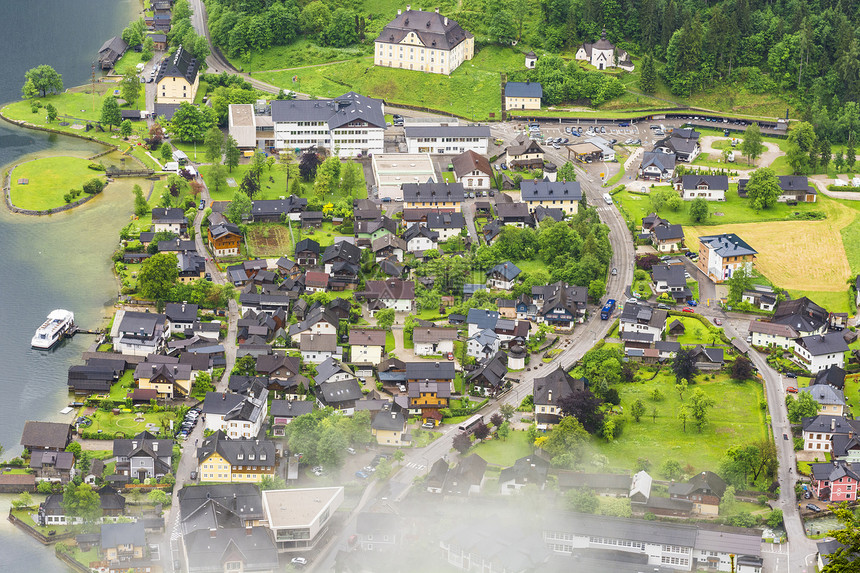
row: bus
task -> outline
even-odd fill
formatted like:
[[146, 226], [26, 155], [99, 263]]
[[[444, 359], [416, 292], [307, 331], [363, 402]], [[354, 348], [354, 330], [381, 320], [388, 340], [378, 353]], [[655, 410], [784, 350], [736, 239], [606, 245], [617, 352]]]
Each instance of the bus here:
[[601, 310], [601, 320], [608, 320], [615, 308], [616, 302], [614, 299], [609, 299], [606, 303]]
[[478, 414], [473, 416], [466, 420], [458, 426], [458, 429], [465, 432], [470, 433], [480, 424], [483, 423], [483, 415]]

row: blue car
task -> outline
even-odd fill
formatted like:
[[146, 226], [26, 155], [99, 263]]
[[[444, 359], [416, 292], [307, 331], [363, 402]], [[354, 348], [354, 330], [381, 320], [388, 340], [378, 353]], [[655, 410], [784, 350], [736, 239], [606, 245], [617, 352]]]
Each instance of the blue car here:
[[360, 470], [355, 472], [355, 476], [360, 479], [366, 479], [368, 476], [368, 474], [363, 471]]
[[689, 306], [693, 306], [694, 307], [698, 305], [697, 301], [693, 299], [694, 300], [690, 300], [688, 303]]

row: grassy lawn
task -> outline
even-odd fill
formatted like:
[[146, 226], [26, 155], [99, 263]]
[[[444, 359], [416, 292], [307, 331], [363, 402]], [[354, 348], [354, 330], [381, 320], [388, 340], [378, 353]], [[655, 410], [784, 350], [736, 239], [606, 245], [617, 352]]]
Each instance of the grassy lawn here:
[[650, 298], [652, 294], [652, 290], [649, 283], [649, 280], [641, 280], [639, 281], [635, 281], [632, 287], [633, 292], [641, 294], [644, 300]]
[[702, 166], [717, 169], [726, 169], [732, 171], [738, 168], [737, 164], [723, 161], [721, 154], [715, 153], [710, 154], [702, 152], [693, 162], [693, 165]]
[[91, 562], [100, 561], [99, 548], [95, 546], [88, 551], [82, 551], [79, 546], [75, 545], [68, 548], [68, 552], [75, 560], [88, 567]]
[[306, 238], [312, 239], [320, 244], [322, 248], [332, 245], [335, 241], [335, 237], [350, 235], [344, 235], [336, 231], [333, 224], [329, 222], [324, 222], [319, 229], [310, 228], [300, 229], [295, 226], [293, 230], [296, 242]]
[[[472, 60], [465, 62], [449, 76], [418, 71], [374, 66], [372, 55], [342, 63], [296, 70], [254, 74], [260, 79], [280, 87], [323, 97], [336, 97], [352, 89], [366, 95], [384, 99], [388, 105], [406, 104], [447, 111], [473, 120], [487, 120], [490, 113], [499, 114], [501, 109], [499, 72], [519, 70], [522, 66], [522, 56], [519, 50], [494, 46], [481, 48]], [[299, 77], [297, 82], [291, 81], [294, 76]]]
[[37, 514], [37, 507], [27, 509], [12, 509], [11, 514], [44, 535], [46, 535], [51, 531], [55, 531], [57, 535], [63, 534], [69, 532], [79, 532], [83, 529], [83, 525], [75, 525], [71, 526], [65, 525], [51, 525], [43, 527], [38, 525], [33, 519], [31, 515]]
[[247, 226], [246, 237], [250, 255], [256, 257], [277, 257], [288, 254], [292, 251], [292, 246], [289, 229], [285, 224], [277, 223], [256, 223]]
[[678, 320], [685, 326], [685, 333], [677, 338], [677, 341], [683, 345], [708, 344], [719, 342], [718, 336], [698, 320], [692, 317], [674, 316], [668, 316], [666, 328], [668, 337], [668, 326]]
[[699, 283], [695, 280], [687, 281], [687, 285], [690, 289], [692, 293], [694, 299], [698, 301], [699, 299]]
[[133, 377], [134, 373], [134, 369], [126, 369], [118, 382], [112, 385], [110, 391], [110, 399], [115, 402], [125, 400], [129, 391], [133, 388], [134, 381]]
[[490, 464], [506, 467], [512, 466], [517, 459], [530, 455], [534, 452], [533, 445], [529, 443], [526, 431], [512, 431], [507, 440], [494, 439], [480, 443], [472, 448], [471, 452], [479, 455]]
[[[665, 459], [676, 459], [684, 466], [689, 465], [693, 472], [708, 470], [715, 471], [727, 448], [765, 437], [765, 412], [758, 407], [763, 396], [760, 383], [748, 382], [741, 385], [730, 380], [726, 374], [718, 374], [715, 380], [702, 380], [703, 376], [697, 377], [697, 384], [690, 386], [685, 398], [696, 388], [700, 388], [715, 401], [715, 406], [709, 411], [708, 424], [700, 435], [688, 421], [685, 433], [676, 415], [682, 405], [672, 375], [662, 372], [653, 381], [615, 386], [621, 394], [621, 403], [627, 412], [638, 398], [646, 404], [646, 414], [639, 423], [628, 420], [620, 437], [610, 443], [596, 438], [591, 442], [598, 452], [608, 457], [610, 468], [633, 470], [638, 458], [648, 458], [653, 468], [659, 468]], [[660, 389], [666, 399], [660, 402], [651, 401], [650, 395], [655, 387]], [[652, 417], [651, 411], [655, 405], [657, 409], [656, 422]]]
[[137, 64], [149, 61], [142, 59], [142, 53], [129, 49], [125, 53], [116, 63], [114, 67], [114, 72], [120, 75], [124, 75], [128, 73], [136, 73], [136, 68]]
[[287, 46], [273, 46], [261, 52], [251, 52], [248, 57], [229, 58], [232, 64], [241, 71], [249, 71], [253, 72], [293, 68], [331, 62], [353, 59], [372, 54], [372, 46], [356, 46], [345, 48], [322, 47], [302, 38]]
[[[261, 190], [254, 198], [255, 200], [274, 199], [290, 195], [287, 189], [286, 175], [283, 169], [277, 164], [270, 169], [264, 168], [261, 177]], [[209, 188], [210, 194], [215, 201], [230, 201], [239, 189], [239, 185], [249, 168], [250, 164], [242, 164], [226, 175], [236, 181], [236, 187], [231, 187], [227, 185], [222, 189], [216, 192], [212, 189], [212, 182], [210, 177], [211, 167], [204, 165], [199, 168], [200, 173]], [[367, 190], [362, 169], [358, 169], [360, 183], [353, 193], [353, 198], [367, 198]], [[309, 198], [313, 197], [313, 183], [301, 181], [301, 197]], [[339, 191], [332, 197], [325, 197], [329, 200], [336, 200], [346, 198], [348, 194]], [[203, 150], [199, 149], [200, 155], [203, 158]]]
[[[832, 293], [829, 298], [847, 301], [846, 280], [852, 276], [847, 253], [857, 248], [857, 243], [843, 242], [842, 229], [855, 221], [858, 206], [820, 196], [813, 208], [826, 214], [827, 218], [819, 221], [749, 222], [745, 224], [729, 224], [714, 226], [685, 226], [686, 245], [696, 245], [698, 236], [708, 234], [735, 233], [757, 250], [756, 269], [774, 284], [792, 291], [820, 291]], [[801, 205], [794, 207], [779, 205], [778, 209], [801, 209]], [[667, 213], [671, 221], [676, 222], [671, 214]], [[805, 240], [811, 236], [815, 237], [815, 241]], [[722, 204], [713, 208], [723, 209]]]
[[417, 434], [413, 431], [413, 439], [412, 446], [416, 448], [421, 448], [426, 446], [441, 436], [443, 434], [440, 432], [424, 430]]
[[396, 346], [395, 339], [393, 334], [390, 330], [386, 332], [385, 352], [388, 353], [394, 351]]
[[846, 255], [852, 274], [860, 273], [860, 248], [855, 247], [860, 245], [860, 216], [855, 216], [852, 222], [841, 229], [840, 232], [843, 244], [846, 245]]
[[[169, 421], [174, 419], [174, 414], [170, 412], [166, 412], [141, 414], [130, 412], [117, 415], [99, 410], [89, 417], [93, 419], [93, 423], [87, 430], [111, 434], [122, 433], [129, 437], [138, 433], [146, 429], [146, 425], [150, 423], [160, 426], [162, 420]], [[137, 416], [144, 418], [142, 422], [134, 421]]]
[[[104, 172], [88, 169], [90, 161], [81, 158], [66, 156], [57, 156], [37, 159], [20, 165], [12, 172], [11, 199], [14, 205], [21, 208], [35, 210], [46, 210], [66, 205], [63, 196], [73, 189], [81, 190], [84, 183], [96, 177], [104, 181]], [[19, 184], [20, 179], [28, 179], [28, 184]], [[85, 194], [81, 193], [76, 200], [84, 198]]]

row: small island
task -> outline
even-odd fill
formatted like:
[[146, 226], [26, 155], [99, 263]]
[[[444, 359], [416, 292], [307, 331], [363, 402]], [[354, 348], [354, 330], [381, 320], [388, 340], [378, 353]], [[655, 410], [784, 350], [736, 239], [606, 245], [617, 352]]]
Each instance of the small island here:
[[60, 208], [66, 205], [74, 204], [102, 191], [106, 183], [104, 167], [87, 159], [69, 156], [57, 156], [35, 159], [15, 166], [10, 174], [10, 202], [19, 209], [42, 212]]

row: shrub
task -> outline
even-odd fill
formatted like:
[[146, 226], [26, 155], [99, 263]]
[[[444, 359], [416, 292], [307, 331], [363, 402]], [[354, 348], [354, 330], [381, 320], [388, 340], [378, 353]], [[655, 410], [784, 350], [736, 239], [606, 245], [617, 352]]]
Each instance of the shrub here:
[[96, 163], [90, 163], [88, 166], [89, 169], [96, 171], [100, 171], [104, 172], [106, 169], [103, 165]]
[[95, 178], [84, 184], [83, 191], [89, 194], [97, 194], [101, 192], [104, 188], [105, 184], [101, 179]]

